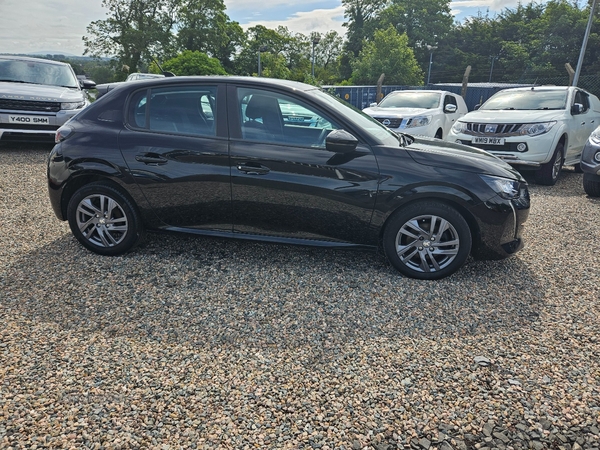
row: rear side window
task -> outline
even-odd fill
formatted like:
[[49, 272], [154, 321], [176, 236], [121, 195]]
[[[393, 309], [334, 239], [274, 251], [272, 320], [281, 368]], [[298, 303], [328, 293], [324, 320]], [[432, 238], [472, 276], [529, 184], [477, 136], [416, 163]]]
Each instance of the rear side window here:
[[217, 86], [179, 86], [174, 87], [155, 88], [134, 93], [129, 102], [128, 119], [129, 124], [132, 128], [143, 129], [150, 131], [203, 136], [215, 136], [216, 98]]

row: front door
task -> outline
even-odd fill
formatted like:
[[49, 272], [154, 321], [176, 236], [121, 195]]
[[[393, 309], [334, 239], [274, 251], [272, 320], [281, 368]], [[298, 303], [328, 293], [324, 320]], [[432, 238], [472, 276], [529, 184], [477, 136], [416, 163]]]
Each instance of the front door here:
[[341, 127], [324, 112], [294, 97], [272, 91], [232, 86], [228, 92], [230, 123], [239, 125], [233, 131], [230, 146], [234, 232], [251, 234], [272, 235], [276, 237], [374, 244], [365, 241], [373, 212], [378, 183], [378, 169], [375, 157], [368, 145], [360, 144], [352, 154], [336, 154], [325, 149], [325, 138], [331, 130]]

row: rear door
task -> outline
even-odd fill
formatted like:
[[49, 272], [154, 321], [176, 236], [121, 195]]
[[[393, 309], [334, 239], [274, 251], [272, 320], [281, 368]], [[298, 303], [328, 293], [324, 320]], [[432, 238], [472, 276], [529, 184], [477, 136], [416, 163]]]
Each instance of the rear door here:
[[360, 144], [352, 154], [337, 154], [325, 150], [325, 138], [329, 131], [343, 127], [326, 112], [298, 97], [276, 91], [231, 85], [228, 93], [231, 140], [230, 147], [232, 178], [232, 192], [234, 231], [240, 233], [267, 235], [288, 238], [364, 243], [372, 216], [378, 184], [378, 167], [374, 156], [368, 145]]
[[152, 208], [163, 223], [172, 227], [180, 227], [231, 231], [231, 198], [225, 99], [225, 85], [216, 83], [208, 84], [199, 83], [181, 84], [139, 90], [132, 94], [127, 106], [126, 125], [119, 138], [120, 147], [125, 160], [131, 172]]

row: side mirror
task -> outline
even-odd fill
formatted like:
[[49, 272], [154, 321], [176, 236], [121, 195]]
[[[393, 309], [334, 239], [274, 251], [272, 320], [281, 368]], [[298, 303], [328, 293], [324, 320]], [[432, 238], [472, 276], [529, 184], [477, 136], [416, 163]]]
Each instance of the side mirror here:
[[444, 108], [444, 112], [449, 113], [455, 113], [457, 110], [457, 106], [453, 104], [447, 104]]
[[577, 115], [583, 113], [584, 108], [582, 104], [578, 103], [576, 103], [572, 105], [571, 110], [571, 114], [573, 115]]
[[86, 79], [82, 80], [80, 80], [80, 85], [82, 89], [92, 89], [96, 87], [96, 83], [94, 81]]
[[481, 104], [477, 104], [474, 106], [474, 110], [478, 110], [480, 108]]
[[338, 129], [339, 130], [334, 130], [329, 133], [325, 141], [327, 150], [334, 153], [348, 153], [353, 152], [356, 148], [358, 144], [358, 140], [354, 136], [348, 132], [344, 130]]
[[373, 102], [369, 104], [369, 107], [375, 107], [379, 104], [377, 102]]

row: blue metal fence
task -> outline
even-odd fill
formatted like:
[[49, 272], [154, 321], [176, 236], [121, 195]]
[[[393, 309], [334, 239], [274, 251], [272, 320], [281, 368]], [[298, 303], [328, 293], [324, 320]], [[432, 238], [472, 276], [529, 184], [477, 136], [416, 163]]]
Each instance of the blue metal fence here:
[[[343, 99], [357, 108], [362, 109], [366, 108], [372, 103], [377, 101], [377, 86], [323, 86], [323, 88]], [[475, 109], [475, 105], [480, 104], [500, 90], [512, 87], [527, 86], [520, 84], [502, 84], [479, 83], [468, 85], [465, 101], [470, 112]], [[462, 90], [462, 84], [437, 84], [426, 86], [382, 86], [382, 93], [384, 96], [393, 91], [398, 90], [418, 89], [423, 90], [427, 89], [444, 90], [455, 93], [460, 95]]]

